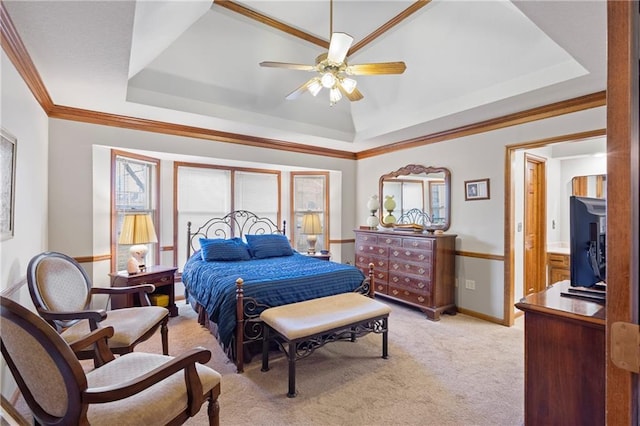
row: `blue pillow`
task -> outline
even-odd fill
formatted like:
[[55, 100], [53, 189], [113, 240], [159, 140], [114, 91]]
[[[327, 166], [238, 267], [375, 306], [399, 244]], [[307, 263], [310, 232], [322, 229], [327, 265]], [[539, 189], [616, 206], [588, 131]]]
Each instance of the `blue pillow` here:
[[286, 236], [277, 234], [261, 234], [259, 235], [246, 235], [247, 243], [252, 257], [259, 259], [272, 257], [289, 256], [293, 255], [293, 250]]
[[204, 261], [234, 261], [249, 260], [252, 259], [247, 246], [240, 238], [224, 239], [210, 239], [200, 238], [201, 256]]

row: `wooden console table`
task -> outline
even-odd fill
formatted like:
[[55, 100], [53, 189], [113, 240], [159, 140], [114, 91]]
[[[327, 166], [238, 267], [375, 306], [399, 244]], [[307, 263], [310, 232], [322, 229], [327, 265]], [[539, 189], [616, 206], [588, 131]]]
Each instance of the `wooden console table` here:
[[515, 305], [525, 313], [525, 425], [605, 425], [605, 305], [560, 295], [570, 287], [569, 281], [561, 281], [541, 292], [529, 295]]
[[[169, 296], [169, 302], [167, 308], [171, 317], [178, 316], [178, 309], [175, 303], [174, 287], [175, 281], [174, 277], [177, 267], [157, 266], [148, 266], [146, 271], [131, 275], [126, 270], [108, 274], [111, 276], [111, 287], [122, 287], [139, 285], [144, 284], [153, 284], [156, 288], [154, 293], [163, 294]], [[129, 294], [127, 295], [113, 295], [111, 298], [111, 305], [112, 309], [117, 309], [131, 307], [140, 305], [137, 295]]]

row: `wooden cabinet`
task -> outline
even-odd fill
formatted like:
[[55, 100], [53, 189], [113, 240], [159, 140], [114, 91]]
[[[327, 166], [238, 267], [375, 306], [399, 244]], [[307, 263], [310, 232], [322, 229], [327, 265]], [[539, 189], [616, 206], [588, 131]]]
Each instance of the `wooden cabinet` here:
[[531, 294], [515, 305], [525, 313], [525, 425], [605, 425], [605, 306], [593, 302], [561, 296], [569, 287], [569, 281], [562, 281], [539, 293]]
[[566, 280], [570, 280], [570, 256], [567, 254], [551, 252], [547, 252], [547, 257], [548, 279], [547, 285], [551, 285], [558, 282]]
[[376, 293], [420, 308], [432, 320], [439, 320], [442, 312], [455, 313], [455, 235], [440, 235], [422, 234], [394, 231], [356, 230], [356, 266], [366, 274], [370, 263], [374, 263], [374, 284]]
[[[124, 287], [145, 284], [153, 284], [156, 288], [153, 294], [163, 294], [168, 296], [169, 300], [167, 308], [169, 311], [169, 315], [173, 317], [178, 315], [178, 309], [175, 303], [175, 296], [174, 291], [176, 267], [156, 266], [151, 266], [144, 272], [131, 275], [126, 271], [121, 271], [109, 274], [111, 278], [111, 287]], [[113, 295], [111, 298], [111, 309], [118, 309], [140, 305], [137, 295], [131, 294], [126, 295]]]

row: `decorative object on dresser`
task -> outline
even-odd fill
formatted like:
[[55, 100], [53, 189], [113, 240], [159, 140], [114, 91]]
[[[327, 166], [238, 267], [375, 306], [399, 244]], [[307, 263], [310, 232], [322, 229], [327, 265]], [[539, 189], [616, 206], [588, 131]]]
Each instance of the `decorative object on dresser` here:
[[456, 235], [450, 234], [433, 235], [408, 231], [387, 231], [355, 230], [356, 236], [356, 266], [364, 272], [368, 270], [370, 262], [374, 265], [374, 284], [376, 294], [395, 299], [419, 308], [432, 320], [439, 320], [442, 312], [455, 314], [455, 243]]
[[158, 242], [152, 219], [150, 215], [146, 213], [142, 214], [135, 214], [129, 214], [125, 215], [123, 224], [118, 243], [124, 245], [131, 245], [130, 250], [131, 256], [127, 264], [127, 270], [131, 275], [145, 270], [145, 260], [148, 249], [146, 244]]
[[381, 176], [379, 180], [379, 198], [384, 201], [384, 209], [393, 211], [393, 219], [381, 209], [380, 213], [381, 227], [392, 228], [400, 217], [406, 216], [411, 211], [418, 211], [422, 212], [421, 226], [430, 231], [440, 230], [445, 231], [449, 229], [450, 223], [450, 184], [451, 174], [448, 169], [441, 167], [427, 167], [419, 165], [411, 164], [389, 173]]
[[367, 219], [367, 225], [372, 229], [376, 229], [380, 222], [376, 214], [380, 207], [380, 203], [377, 195], [373, 194], [369, 199], [367, 203], [367, 207], [371, 214]]
[[321, 224], [320, 217], [317, 213], [308, 212], [304, 214], [302, 220], [301, 233], [307, 235], [307, 241], [309, 245], [307, 253], [311, 254], [315, 254], [315, 248], [317, 240], [317, 235], [322, 233], [322, 228]]
[[[110, 350], [115, 354], [131, 353], [137, 344], [151, 337], [160, 327], [162, 342], [163, 354], [168, 355], [168, 312], [165, 308], [150, 306], [146, 293], [154, 290], [153, 284], [118, 288], [93, 287], [88, 275], [76, 260], [64, 254], [55, 252], [44, 252], [31, 259], [27, 268], [27, 279], [30, 296], [38, 313], [53, 327], [60, 332], [61, 336], [68, 342], [72, 342], [99, 327], [113, 326], [115, 333], [108, 341]], [[91, 309], [93, 295], [98, 294], [113, 295], [135, 294], [144, 306], [125, 310], [113, 310]], [[94, 350], [81, 346], [76, 354], [81, 359], [90, 359], [94, 357]]]
[[[208, 424], [219, 426], [219, 403], [221, 375], [216, 371], [203, 365], [211, 359], [211, 352], [203, 348], [195, 348], [176, 357], [137, 352], [115, 358], [106, 343], [115, 335], [113, 327], [98, 328], [70, 344], [59, 335], [45, 321], [23, 306], [5, 297], [0, 297], [0, 316], [2, 320], [3, 332], [0, 338], [3, 357], [31, 412], [34, 424], [44, 425], [117, 424], [181, 424], [198, 413], [202, 405], [207, 402]], [[74, 352], [79, 348], [95, 348], [96, 357], [104, 360], [100, 367], [86, 372]]]
[[393, 212], [396, 207], [396, 203], [393, 195], [386, 195], [383, 205], [387, 213], [386, 214], [383, 219], [383, 223], [388, 225], [392, 225], [396, 222], [396, 218], [393, 214]]
[[[147, 267], [145, 271], [132, 275], [128, 274], [127, 271], [122, 271], [110, 273], [111, 283], [111, 288], [138, 286], [147, 284], [151, 284], [156, 288], [149, 297], [153, 300], [161, 300], [164, 298], [156, 298], [152, 296], [164, 296], [168, 299], [166, 307], [171, 317], [178, 316], [178, 309], [175, 303], [175, 296], [174, 292], [176, 267], [169, 267], [156, 265]], [[111, 296], [111, 305], [112, 309], [128, 308], [142, 305], [140, 298], [137, 294], [130, 294], [117, 295]]]

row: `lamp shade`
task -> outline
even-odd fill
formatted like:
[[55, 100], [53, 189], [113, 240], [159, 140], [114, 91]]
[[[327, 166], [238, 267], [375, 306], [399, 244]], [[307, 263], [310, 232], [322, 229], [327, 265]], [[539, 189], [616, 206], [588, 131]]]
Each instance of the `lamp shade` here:
[[124, 216], [124, 221], [119, 239], [119, 244], [127, 245], [136, 244], [157, 243], [157, 238], [152, 219], [149, 214], [129, 214]]
[[302, 234], [321, 234], [322, 230], [320, 218], [317, 213], [305, 213], [302, 219], [302, 231], [301, 229]]

